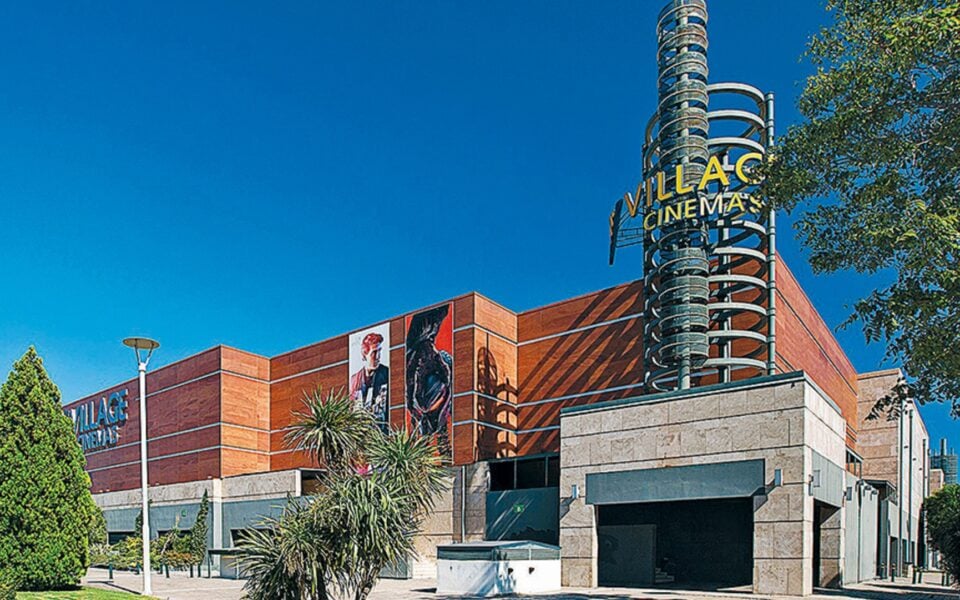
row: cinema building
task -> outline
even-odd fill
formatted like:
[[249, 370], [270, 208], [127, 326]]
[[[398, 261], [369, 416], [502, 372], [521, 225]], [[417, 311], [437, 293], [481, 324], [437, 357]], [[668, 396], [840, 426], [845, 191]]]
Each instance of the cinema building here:
[[[739, 586], [763, 594], [807, 595], [817, 586], [836, 586], [886, 575], [922, 554], [920, 511], [928, 473], [926, 432], [911, 402], [900, 421], [868, 420], [870, 410], [900, 379], [899, 371], [859, 374], [776, 250], [774, 214], [754, 199], [750, 165], [762, 159], [773, 138], [773, 98], [744, 83], [706, 84], [706, 8], [702, 0], [674, 0], [659, 15], [659, 102], [647, 131], [641, 183], [611, 214], [611, 249], [638, 243], [643, 250], [623, 250], [621, 260], [643, 260], [642, 279], [519, 313], [477, 293], [468, 293], [272, 357], [220, 345], [147, 374], [150, 523], [155, 532], [189, 527], [204, 491], [210, 496], [210, 548], [229, 548], [264, 515], [276, 515], [288, 498], [310, 495], [322, 466], [283, 442], [306, 393], [341, 388], [377, 416], [383, 427], [410, 427], [439, 436], [450, 461], [451, 487], [416, 543], [419, 553], [400, 569], [407, 576], [436, 576], [436, 545], [479, 540], [535, 540], [559, 545], [564, 586]], [[133, 534], [140, 503], [138, 383], [133, 378], [65, 406], [76, 420], [95, 499], [104, 510], [111, 538]], [[905, 434], [913, 441], [908, 455], [899, 440]]]

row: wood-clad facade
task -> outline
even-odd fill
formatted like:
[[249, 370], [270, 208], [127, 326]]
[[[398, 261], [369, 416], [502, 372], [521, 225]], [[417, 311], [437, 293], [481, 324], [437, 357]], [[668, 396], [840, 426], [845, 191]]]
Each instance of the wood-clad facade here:
[[[457, 466], [499, 458], [557, 453], [560, 448], [560, 409], [643, 395], [643, 282], [639, 280], [522, 312], [512, 311], [474, 292], [439, 303], [452, 305], [452, 459]], [[150, 484], [163, 485], [316, 466], [308, 456], [287, 447], [284, 439], [306, 394], [347, 386], [350, 332], [272, 357], [265, 357], [221, 345], [147, 373], [148, 389]], [[839, 406], [847, 422], [847, 445], [856, 449], [858, 375], [825, 323], [781, 260], [778, 264], [776, 306], [776, 364], [779, 372], [802, 371]], [[129, 405], [116, 445], [87, 452], [87, 465], [94, 493], [133, 489], [139, 486], [139, 417], [137, 380], [130, 380], [69, 404], [67, 410], [125, 389]], [[409, 422], [404, 400], [406, 314], [388, 319], [390, 335], [389, 361], [390, 369], [389, 423], [398, 428]], [[734, 380], [749, 375], [733, 372]]]

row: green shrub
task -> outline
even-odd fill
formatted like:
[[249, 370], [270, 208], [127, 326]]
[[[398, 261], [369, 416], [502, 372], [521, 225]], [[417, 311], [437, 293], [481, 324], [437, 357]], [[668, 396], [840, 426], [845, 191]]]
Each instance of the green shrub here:
[[129, 536], [111, 547], [115, 558], [114, 566], [118, 568], [132, 569], [138, 566], [142, 563], [142, 544], [140, 536]]
[[16, 591], [18, 587], [17, 582], [10, 571], [0, 569], [0, 600], [15, 600], [16, 596]]
[[95, 507], [90, 491], [90, 480], [84, 469], [85, 461], [71, 421], [62, 410], [59, 390], [49, 378], [36, 351], [32, 347], [15, 363], [7, 380], [0, 389], [0, 571], [17, 580], [23, 590], [60, 589], [78, 584], [87, 566], [91, 518]]
[[188, 532], [188, 540], [186, 547], [179, 549], [192, 555], [192, 564], [202, 564], [206, 554], [207, 548], [207, 517], [209, 510], [209, 502], [206, 489], [203, 494], [197, 516], [193, 525]]
[[88, 551], [89, 561], [89, 566], [94, 566], [105, 567], [112, 563], [116, 566], [118, 553], [115, 549], [108, 544], [91, 544]]

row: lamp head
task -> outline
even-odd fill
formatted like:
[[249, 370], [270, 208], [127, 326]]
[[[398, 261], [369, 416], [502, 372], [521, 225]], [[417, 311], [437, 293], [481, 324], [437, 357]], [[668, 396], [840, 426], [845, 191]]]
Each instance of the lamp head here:
[[150, 338], [136, 337], [124, 338], [123, 343], [127, 346], [139, 350], [146, 350], [151, 351], [159, 347], [160, 343]]
[[[123, 340], [123, 344], [134, 349], [137, 357], [138, 363], [146, 364], [155, 349], [159, 347], [160, 343], [150, 338], [140, 337], [130, 337]], [[146, 352], [145, 356], [141, 356], [141, 351]]]

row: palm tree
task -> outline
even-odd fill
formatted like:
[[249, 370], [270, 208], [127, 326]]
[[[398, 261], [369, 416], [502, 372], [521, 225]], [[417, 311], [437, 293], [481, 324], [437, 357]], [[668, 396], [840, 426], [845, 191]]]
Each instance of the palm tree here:
[[365, 600], [385, 567], [400, 561], [414, 552], [413, 539], [420, 529], [423, 516], [432, 509], [445, 486], [445, 470], [434, 439], [400, 430], [382, 434], [371, 415], [358, 406], [341, 390], [325, 394], [318, 390], [305, 397], [305, 410], [296, 413], [298, 421], [285, 438], [288, 446], [311, 453], [325, 469], [318, 493], [306, 499], [290, 499], [286, 509], [278, 519], [263, 520], [260, 530], [241, 543], [241, 553], [248, 578], [247, 595], [254, 600], [325, 600], [339, 596]]

